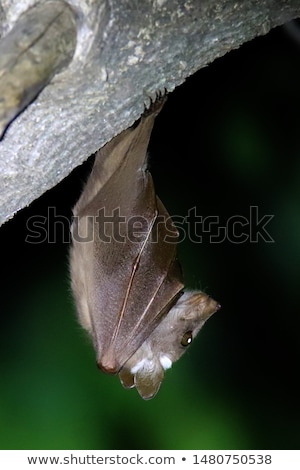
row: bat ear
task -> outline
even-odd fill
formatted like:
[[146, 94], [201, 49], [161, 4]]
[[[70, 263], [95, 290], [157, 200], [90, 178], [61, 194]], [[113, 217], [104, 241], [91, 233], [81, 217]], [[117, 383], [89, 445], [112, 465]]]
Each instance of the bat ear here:
[[146, 368], [140, 368], [135, 375], [135, 385], [139, 394], [143, 399], [147, 400], [152, 398], [155, 396], [159, 389], [164, 377], [164, 368], [160, 365], [155, 365], [155, 369], [150, 370]]
[[133, 372], [125, 367], [122, 368], [119, 374], [120, 381], [125, 388], [131, 388], [135, 387], [140, 395], [143, 399], [148, 400], [154, 397], [158, 391], [163, 380], [164, 376], [164, 371], [163, 367], [155, 362], [151, 364], [152, 367], [148, 367], [151, 365], [147, 361], [144, 366], [139, 368], [134, 374]]
[[135, 387], [134, 378], [134, 376], [128, 368], [124, 367], [120, 370], [119, 375], [119, 377], [122, 385], [124, 386], [122, 387], [129, 389]]

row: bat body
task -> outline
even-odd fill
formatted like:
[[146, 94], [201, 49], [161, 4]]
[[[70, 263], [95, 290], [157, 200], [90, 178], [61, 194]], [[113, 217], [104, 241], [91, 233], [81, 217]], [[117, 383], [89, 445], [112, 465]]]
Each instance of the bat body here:
[[141, 396], [146, 399], [152, 398], [158, 390], [166, 369], [179, 358], [207, 318], [219, 308], [218, 304], [202, 292], [184, 293], [181, 269], [176, 256], [176, 246], [178, 232], [164, 206], [156, 195], [152, 178], [147, 168], [147, 149], [155, 118], [164, 103], [158, 102], [144, 114], [138, 124], [119, 134], [96, 154], [93, 170], [79, 200], [73, 210], [72, 236], [73, 240], [70, 256], [71, 280], [80, 323], [91, 335], [97, 355], [98, 366], [105, 372], [119, 375], [123, 385], [128, 388], [136, 386]]

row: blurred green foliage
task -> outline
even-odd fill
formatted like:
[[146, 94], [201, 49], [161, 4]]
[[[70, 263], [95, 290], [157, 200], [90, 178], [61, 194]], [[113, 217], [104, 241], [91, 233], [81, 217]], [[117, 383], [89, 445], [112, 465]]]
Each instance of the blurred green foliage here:
[[209, 321], [185, 356], [169, 371], [157, 397], [147, 403], [134, 390], [124, 391], [117, 378], [104, 375], [96, 369], [93, 347], [76, 322], [75, 311], [69, 286], [68, 263], [68, 244], [63, 242], [63, 229], [59, 226], [54, 243], [30, 244], [26, 242], [28, 219], [35, 215], [47, 216], [48, 207], [56, 207], [56, 212], [70, 219], [72, 207], [79, 195], [81, 187], [91, 166], [89, 162], [1, 228], [2, 264], [2, 298], [0, 420], [0, 449], [299, 449], [300, 437], [299, 387], [298, 383], [300, 348], [299, 344], [300, 204], [300, 93], [300, 47], [282, 27], [264, 37], [259, 38], [218, 60], [192, 77], [172, 94], [157, 122], [150, 148], [150, 165], [160, 197], [173, 215], [186, 215], [188, 209], [195, 206], [202, 216], [218, 215], [222, 226], [234, 215], [249, 217], [249, 206], [258, 206], [259, 215], [275, 215], [267, 227], [275, 242], [239, 243], [225, 240], [221, 243], [210, 243], [208, 232], [203, 234], [203, 243], [182, 242], [179, 250], [187, 284], [191, 287], [204, 289], [222, 303], [222, 309]]

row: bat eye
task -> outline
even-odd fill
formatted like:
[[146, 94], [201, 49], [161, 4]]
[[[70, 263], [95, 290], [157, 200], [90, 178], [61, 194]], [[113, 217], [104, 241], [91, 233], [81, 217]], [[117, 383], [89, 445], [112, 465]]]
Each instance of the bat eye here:
[[192, 331], [187, 331], [183, 336], [181, 340], [181, 344], [184, 348], [185, 347], [189, 346], [192, 342], [193, 338]]

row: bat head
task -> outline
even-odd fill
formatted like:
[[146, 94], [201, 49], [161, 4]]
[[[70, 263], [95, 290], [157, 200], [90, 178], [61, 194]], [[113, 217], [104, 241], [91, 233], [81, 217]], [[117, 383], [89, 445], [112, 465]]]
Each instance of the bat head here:
[[207, 319], [220, 308], [219, 304], [205, 293], [200, 291], [196, 292], [185, 292], [179, 299], [166, 316], [139, 348], [124, 365], [119, 373], [120, 380], [125, 388], [131, 388], [136, 387], [141, 397], [146, 400], [153, 398], [158, 391], [164, 376], [164, 372], [171, 367], [173, 362], [177, 361], [186, 350], [193, 340]]

